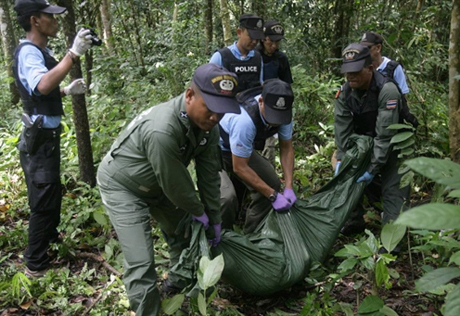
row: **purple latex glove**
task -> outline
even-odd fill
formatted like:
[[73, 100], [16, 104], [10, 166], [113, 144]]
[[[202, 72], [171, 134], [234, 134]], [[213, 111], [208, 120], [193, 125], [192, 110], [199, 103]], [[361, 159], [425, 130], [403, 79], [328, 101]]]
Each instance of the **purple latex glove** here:
[[271, 203], [274, 210], [279, 212], [282, 211], [286, 211], [290, 209], [291, 205], [291, 203], [286, 198], [283, 194], [278, 193], [275, 201]]
[[205, 230], [207, 230], [209, 227], [209, 219], [206, 213], [204, 211], [203, 214], [199, 216], [192, 215], [193, 220], [195, 220], [203, 224]]
[[215, 237], [209, 240], [212, 246], [215, 247], [218, 245], [221, 240], [221, 229], [222, 231], [221, 223], [218, 223], [213, 225]]
[[286, 199], [290, 201], [290, 207], [292, 207], [296, 201], [297, 199], [294, 190], [291, 188], [285, 188], [283, 194], [283, 195]]

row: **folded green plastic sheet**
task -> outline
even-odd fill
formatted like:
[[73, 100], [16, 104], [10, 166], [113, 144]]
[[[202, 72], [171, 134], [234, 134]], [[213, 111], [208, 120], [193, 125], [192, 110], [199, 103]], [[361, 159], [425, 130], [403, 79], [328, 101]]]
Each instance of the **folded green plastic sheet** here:
[[[364, 136], [352, 136], [349, 141], [347, 153], [342, 160], [339, 174], [335, 177], [315, 194], [306, 200], [298, 200], [293, 208], [288, 212], [280, 213], [272, 211], [257, 228], [255, 232], [247, 235], [241, 235], [232, 231], [224, 231], [220, 244], [211, 250], [213, 256], [220, 254], [224, 255], [225, 266], [222, 277], [226, 282], [245, 292], [255, 295], [268, 295], [286, 288], [302, 280], [308, 273], [312, 262], [318, 261], [322, 262], [328, 254], [336, 238], [351, 212], [360, 201], [365, 185], [356, 183], [356, 179], [365, 172], [369, 164], [372, 145], [372, 138]], [[189, 258], [192, 253], [196, 256], [207, 255], [207, 251], [203, 248], [205, 235], [201, 233], [199, 238], [193, 238], [190, 248], [196, 251], [185, 250], [175, 271], [180, 270], [182, 266], [187, 268], [189, 280], [194, 278], [193, 268], [186, 261], [192, 262], [197, 259]], [[194, 225], [193, 230], [201, 227]], [[201, 239], [201, 247], [197, 244]]]

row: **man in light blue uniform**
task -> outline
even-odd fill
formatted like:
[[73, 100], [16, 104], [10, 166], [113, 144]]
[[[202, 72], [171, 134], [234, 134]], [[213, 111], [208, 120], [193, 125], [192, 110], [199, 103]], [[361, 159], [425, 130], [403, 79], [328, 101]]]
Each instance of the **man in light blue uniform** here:
[[361, 39], [360, 44], [368, 47], [369, 48], [373, 64], [375, 69], [384, 75], [394, 79], [397, 83], [403, 95], [410, 92], [409, 88], [406, 81], [406, 77], [403, 70], [402, 65], [395, 61], [387, 57], [382, 56], [383, 42], [383, 38], [380, 34], [373, 32], [365, 32]]
[[222, 66], [228, 70], [237, 74], [238, 78], [238, 92], [260, 85], [263, 81], [263, 61], [259, 52], [255, 50], [258, 40], [264, 39], [263, 24], [263, 19], [253, 14], [242, 14], [239, 20], [239, 26], [237, 30], [238, 40], [231, 45], [221, 49], [214, 53], [210, 60], [210, 63], [215, 63]]
[[[251, 193], [251, 202], [247, 210], [244, 232], [249, 233], [255, 230], [258, 225], [272, 208], [278, 211], [287, 211], [297, 200], [293, 188], [294, 151], [292, 144], [292, 135], [293, 131], [292, 112], [293, 94], [289, 84], [279, 79], [272, 79], [265, 82], [263, 87], [257, 87], [241, 93], [239, 99], [241, 106], [241, 115], [226, 114], [219, 123], [221, 136], [220, 142], [226, 171], [230, 173], [233, 182], [242, 182]], [[280, 194], [281, 182], [270, 162], [261, 156], [255, 149], [263, 149], [265, 140], [277, 132], [280, 140], [280, 158], [284, 176], [285, 190]], [[225, 188], [221, 188], [221, 198], [223, 227], [231, 229], [235, 219], [238, 215], [231, 199], [223, 198]]]
[[28, 235], [28, 246], [24, 254], [24, 258], [26, 262], [25, 274], [30, 277], [40, 277], [44, 275], [49, 266], [50, 259], [47, 253], [50, 242], [58, 241], [57, 227], [60, 221], [61, 196], [60, 171], [60, 121], [63, 114], [62, 97], [68, 95], [83, 94], [86, 89], [83, 79], [78, 79], [62, 89], [58, 86], [64, 79], [77, 59], [91, 47], [92, 36], [89, 30], [82, 29], [77, 35], [72, 46], [62, 60], [58, 63], [47, 46], [49, 37], [56, 37], [58, 29], [58, 22], [54, 15], [64, 13], [67, 8], [51, 5], [45, 0], [16, 0], [15, 7], [18, 23], [26, 33], [26, 39], [20, 42], [15, 51], [13, 71], [23, 105], [24, 113], [22, 117], [24, 126], [18, 145], [20, 156], [21, 165], [23, 169], [27, 186], [30, 212]]

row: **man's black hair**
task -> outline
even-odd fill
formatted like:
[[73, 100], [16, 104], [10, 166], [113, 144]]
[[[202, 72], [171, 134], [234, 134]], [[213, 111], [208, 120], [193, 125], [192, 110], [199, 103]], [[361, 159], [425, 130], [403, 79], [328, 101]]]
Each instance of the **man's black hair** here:
[[25, 32], [27, 32], [31, 31], [30, 17], [33, 16], [37, 17], [38, 19], [41, 15], [41, 12], [39, 11], [29, 14], [25, 15], [18, 15], [17, 18], [18, 24], [23, 28]]

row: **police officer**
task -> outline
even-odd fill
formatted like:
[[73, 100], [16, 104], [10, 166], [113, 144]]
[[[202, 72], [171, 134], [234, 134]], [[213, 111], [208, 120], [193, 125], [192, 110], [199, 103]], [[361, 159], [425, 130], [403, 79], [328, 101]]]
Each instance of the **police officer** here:
[[15, 51], [13, 71], [18, 89], [22, 100], [24, 112], [23, 117], [24, 128], [18, 146], [21, 164], [24, 171], [28, 192], [30, 211], [28, 246], [24, 254], [26, 263], [25, 274], [30, 277], [42, 277], [49, 266], [49, 259], [47, 252], [50, 242], [58, 240], [58, 233], [56, 229], [60, 221], [61, 194], [60, 173], [60, 123], [63, 112], [61, 97], [68, 95], [83, 94], [86, 89], [83, 79], [78, 79], [62, 89], [59, 85], [68, 73], [76, 60], [90, 48], [92, 37], [89, 30], [82, 29], [77, 35], [71, 48], [59, 63], [53, 58], [52, 53], [47, 46], [49, 37], [56, 37], [58, 29], [58, 23], [54, 15], [64, 13], [67, 8], [51, 5], [46, 0], [16, 0], [14, 8], [17, 13], [18, 24], [26, 31], [26, 39], [22, 40]]
[[[278, 78], [290, 84], [293, 82], [289, 62], [287, 56], [279, 50], [282, 39], [284, 39], [284, 29], [278, 21], [274, 20], [265, 23], [264, 28], [264, 32], [265, 38], [261, 40], [259, 46], [257, 48], [262, 57], [263, 63], [263, 71], [264, 81], [270, 79]], [[262, 155], [268, 159], [275, 166], [277, 135], [274, 136], [267, 138], [264, 150], [263, 150]]]
[[[220, 241], [221, 221], [219, 197], [219, 190], [221, 162], [218, 144], [219, 138], [218, 123], [224, 113], [241, 113], [235, 98], [237, 83], [236, 75], [215, 64], [205, 64], [196, 69], [191, 84], [183, 94], [165, 103], [154, 106], [139, 114], [119, 136], [99, 166], [97, 177], [102, 200], [117, 234], [125, 258], [124, 267], [124, 280], [132, 309], [136, 311], [136, 315], [157, 315], [160, 309], [160, 296], [156, 284], [156, 277], [150, 216], [156, 220], [169, 246], [170, 266], [176, 264], [182, 251], [189, 245], [189, 239], [185, 237], [184, 225], [179, 225], [190, 214], [206, 228], [212, 225], [214, 236], [211, 244], [216, 245]], [[181, 276], [170, 273], [163, 287], [165, 291], [172, 292], [186, 286]], [[187, 169], [188, 164], [194, 158], [200, 198], [197, 197], [194, 184]]]
[[406, 81], [406, 77], [403, 70], [402, 65], [395, 61], [387, 57], [382, 56], [383, 42], [383, 38], [380, 34], [373, 32], [365, 32], [360, 40], [360, 44], [369, 48], [370, 53], [372, 60], [373, 65], [375, 69], [384, 75], [388, 75], [392, 78], [397, 82], [402, 94], [406, 94], [410, 92]]
[[214, 53], [210, 60], [210, 63], [215, 63], [222, 66], [238, 75], [238, 91], [242, 91], [260, 85], [263, 81], [263, 63], [259, 52], [255, 50], [258, 40], [264, 39], [263, 26], [263, 19], [253, 14], [242, 14], [239, 20], [239, 26], [237, 30], [238, 41], [234, 42], [231, 46], [223, 48]]
[[265, 38], [261, 40], [257, 49], [261, 55], [263, 60], [263, 67], [264, 81], [269, 79], [278, 78], [290, 84], [293, 83], [291, 71], [287, 56], [279, 50], [282, 38], [284, 40], [284, 28], [277, 20], [273, 20], [265, 23], [264, 28], [264, 34]]
[[[388, 82], [385, 77], [374, 68], [368, 47], [357, 43], [352, 43], [342, 51], [343, 59], [341, 72], [345, 74], [347, 82], [341, 88], [336, 95], [334, 116], [335, 138], [337, 146], [337, 158], [339, 162], [347, 150], [347, 142], [351, 134], [367, 135], [373, 137], [374, 141], [373, 151], [371, 157], [371, 162], [367, 170], [357, 179], [358, 183], [370, 184], [378, 174], [381, 179], [381, 191], [383, 202], [383, 224], [396, 219], [401, 211], [406, 208], [409, 197], [410, 190], [409, 186], [400, 189], [400, 182], [402, 175], [398, 174], [398, 153], [389, 142], [396, 131], [387, 129], [389, 125], [399, 123], [401, 118], [400, 113], [402, 99], [397, 86], [392, 82]], [[364, 224], [361, 212], [356, 219]], [[340, 171], [340, 164], [336, 165], [336, 174]]]
[[[293, 129], [292, 114], [293, 93], [289, 84], [278, 79], [272, 79], [265, 82], [263, 87], [254, 88], [241, 93], [238, 98], [242, 100], [240, 115], [230, 114], [225, 115], [220, 124], [222, 154], [226, 170], [232, 174], [232, 181], [241, 182], [247, 187], [251, 194], [251, 202], [247, 210], [244, 228], [245, 233], [253, 232], [259, 224], [272, 208], [278, 211], [288, 210], [296, 201], [296, 196], [293, 190], [294, 151], [292, 144], [292, 133]], [[279, 133], [280, 145], [280, 158], [284, 176], [285, 188], [281, 194], [281, 183], [271, 163], [253, 149], [262, 149], [266, 138], [275, 134]], [[228, 205], [224, 199], [222, 208], [224, 228], [232, 228], [234, 219], [237, 215], [235, 208]]]

